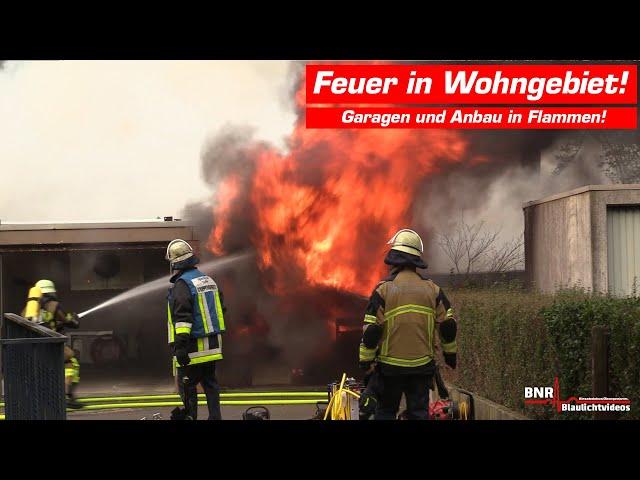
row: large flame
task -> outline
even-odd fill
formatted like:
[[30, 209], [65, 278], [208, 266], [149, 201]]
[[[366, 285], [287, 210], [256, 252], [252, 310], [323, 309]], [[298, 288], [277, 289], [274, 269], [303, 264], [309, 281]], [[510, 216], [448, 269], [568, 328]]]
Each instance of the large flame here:
[[[307, 129], [301, 114], [290, 139], [289, 151], [285, 153], [266, 147], [256, 153], [255, 168], [248, 183], [251, 212], [238, 212], [252, 217], [251, 240], [257, 251], [259, 268], [267, 275], [270, 290], [277, 295], [312, 286], [325, 286], [367, 295], [386, 271], [382, 260], [388, 240], [399, 228], [412, 227], [412, 202], [424, 178], [438, 171], [441, 162], [461, 162], [467, 143], [455, 130], [351, 130]], [[215, 228], [211, 233], [209, 247], [215, 254], [222, 254], [224, 238], [232, 222], [230, 206], [238, 192], [238, 181], [232, 175], [223, 180], [218, 189], [218, 202], [214, 208]], [[300, 82], [295, 101], [304, 105], [304, 82]]]
[[229, 228], [231, 220], [231, 211], [233, 203], [237, 197], [239, 192], [239, 180], [237, 175], [232, 174], [221, 182], [217, 190], [216, 199], [215, 216], [218, 221], [211, 232], [207, 245], [210, 251], [216, 255], [223, 255], [224, 251], [222, 243], [224, 234]]

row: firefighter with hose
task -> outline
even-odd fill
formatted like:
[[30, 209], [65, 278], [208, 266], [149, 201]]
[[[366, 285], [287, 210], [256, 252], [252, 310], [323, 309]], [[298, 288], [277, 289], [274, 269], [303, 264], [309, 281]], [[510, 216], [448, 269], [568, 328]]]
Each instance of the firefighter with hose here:
[[168, 244], [166, 255], [173, 275], [169, 281], [173, 284], [168, 293], [168, 325], [169, 343], [173, 352], [173, 364], [174, 372], [178, 379], [178, 386], [181, 398], [185, 405], [183, 418], [197, 419], [197, 385], [201, 384], [205, 392], [210, 420], [221, 420], [220, 401], [220, 391], [215, 372], [217, 362], [222, 360], [222, 334], [225, 330], [223, 298], [222, 293], [213, 279], [198, 270], [196, 266], [199, 262], [190, 245], [182, 239], [175, 239]]
[[390, 268], [390, 274], [375, 287], [367, 305], [364, 318], [364, 329], [359, 349], [359, 359], [361, 368], [366, 371], [365, 380], [368, 384], [360, 400], [361, 413], [373, 413], [376, 420], [396, 419], [403, 393], [406, 399], [408, 419], [428, 420], [429, 389], [436, 371], [435, 360], [435, 339], [437, 331], [445, 362], [451, 369], [456, 367], [457, 346], [456, 342], [457, 324], [451, 305], [443, 290], [416, 269], [428, 268], [422, 257], [424, 249], [420, 236], [413, 230], [401, 229], [388, 242], [391, 247], [384, 261]]
[[[38, 281], [29, 291], [27, 303], [22, 315], [28, 319], [60, 333], [67, 328], [77, 329], [79, 325], [79, 318], [77, 314], [64, 312], [58, 298], [54, 281], [44, 279]], [[80, 378], [80, 366], [73, 349], [65, 344], [64, 352], [65, 391], [66, 391], [67, 406], [71, 408], [81, 408], [82, 406], [76, 399], [76, 391]]]

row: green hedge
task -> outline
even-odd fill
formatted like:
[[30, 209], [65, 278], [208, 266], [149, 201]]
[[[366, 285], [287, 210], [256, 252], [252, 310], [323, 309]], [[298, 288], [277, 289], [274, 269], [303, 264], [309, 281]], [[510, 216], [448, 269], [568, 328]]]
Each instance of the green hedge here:
[[551, 386], [556, 374], [559, 378], [562, 399], [571, 396], [591, 396], [591, 328], [595, 325], [607, 325], [610, 329], [610, 377], [611, 395], [631, 398], [631, 412], [622, 414], [620, 418], [640, 419], [640, 298], [615, 298], [585, 294], [579, 291], [564, 291], [553, 296], [527, 292], [517, 289], [495, 288], [489, 289], [451, 291], [449, 295], [459, 315], [459, 369], [447, 377], [452, 382], [533, 418], [557, 418], [568, 419], [591, 418], [590, 414], [567, 413], [559, 414], [548, 407], [524, 405], [524, 386]]

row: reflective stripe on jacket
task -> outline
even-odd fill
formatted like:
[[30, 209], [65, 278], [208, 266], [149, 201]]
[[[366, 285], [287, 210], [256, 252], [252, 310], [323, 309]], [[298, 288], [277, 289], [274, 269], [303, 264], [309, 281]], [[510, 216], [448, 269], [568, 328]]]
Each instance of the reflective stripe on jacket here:
[[[183, 335], [188, 338], [187, 351], [191, 360], [191, 364], [203, 363], [222, 359], [222, 342], [221, 333], [225, 331], [224, 315], [219, 290], [215, 282], [197, 269], [195, 268], [180, 272], [171, 279], [172, 283], [183, 282], [188, 287], [191, 297], [184, 290], [186, 297], [185, 304], [190, 303], [190, 305], [177, 305], [173, 292], [177, 285], [169, 289], [167, 307], [168, 342], [173, 345], [177, 335]], [[177, 306], [181, 307], [182, 315], [175, 314]], [[184, 313], [186, 308], [188, 313]]]
[[[453, 309], [441, 290], [435, 283], [422, 277], [412, 269], [404, 269], [379, 284], [373, 292], [364, 316], [365, 330], [370, 326], [376, 325], [382, 328], [379, 342], [375, 345], [360, 344], [359, 355], [360, 362], [369, 362], [375, 360], [381, 363], [401, 367], [418, 367], [431, 363], [435, 354], [435, 331], [441, 331], [435, 326], [453, 316]], [[456, 341], [444, 342], [440, 336], [440, 343], [444, 352], [453, 353], [457, 351]]]

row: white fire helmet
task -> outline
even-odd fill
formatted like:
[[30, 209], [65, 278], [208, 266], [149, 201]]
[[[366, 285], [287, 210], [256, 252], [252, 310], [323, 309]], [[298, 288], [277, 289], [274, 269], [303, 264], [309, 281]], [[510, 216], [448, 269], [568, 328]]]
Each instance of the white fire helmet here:
[[391, 249], [407, 253], [418, 256], [422, 256], [424, 249], [422, 239], [415, 231], [408, 229], [400, 229], [386, 244], [392, 245]]
[[166, 255], [165, 259], [169, 261], [172, 269], [175, 264], [183, 261], [193, 257], [193, 249], [188, 242], [181, 239], [175, 239], [170, 242], [167, 248]]

